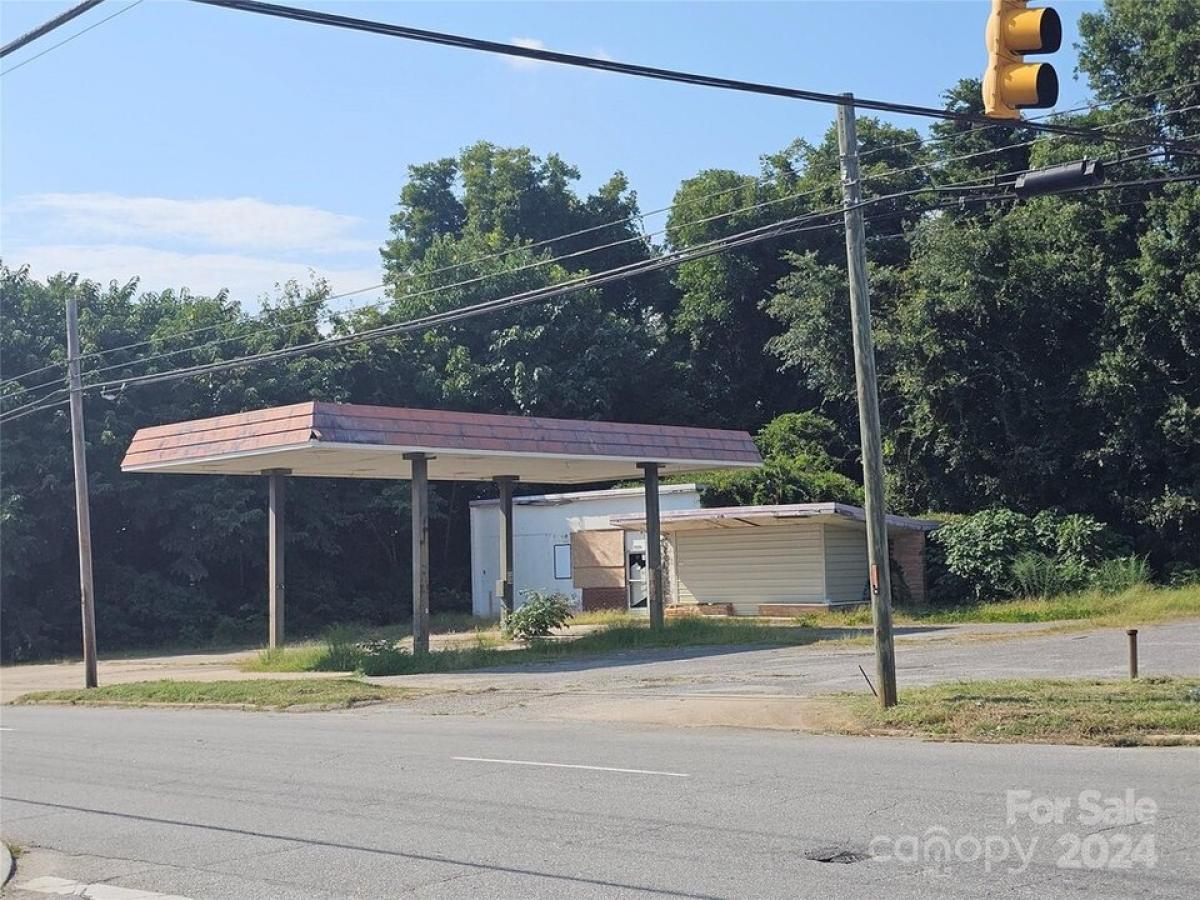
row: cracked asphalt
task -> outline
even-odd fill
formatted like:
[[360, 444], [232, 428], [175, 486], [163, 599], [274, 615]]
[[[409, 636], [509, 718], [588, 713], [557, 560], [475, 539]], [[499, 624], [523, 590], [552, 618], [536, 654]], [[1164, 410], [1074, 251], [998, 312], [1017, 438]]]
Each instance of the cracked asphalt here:
[[[1018, 897], [1183, 898], [1200, 894], [1200, 755], [1190, 748], [1107, 748], [926, 743], [903, 739], [857, 739], [768, 731], [510, 720], [504, 716], [431, 716], [399, 705], [329, 713], [280, 714], [195, 710], [30, 707], [4, 709], [1, 820], [4, 837], [25, 849], [10, 896], [24, 900], [47, 896], [20, 887], [48, 874], [86, 884], [194, 898], [469, 897]], [[1112, 826], [1079, 820], [1085, 790], [1104, 798], [1154, 802], [1154, 815]], [[1062, 822], [1038, 826], [1022, 811], [1009, 821], [1009, 791], [1069, 804]], [[1085, 866], [1070, 854], [1072, 840], [1089, 848]], [[847, 864], [811, 860], [840, 854], [866, 857]], [[958, 854], [939, 863], [939, 839]]]
[[[874, 651], [865, 644], [826, 641], [791, 647], [709, 647], [621, 652], [600, 658], [569, 658], [547, 663], [459, 673], [373, 678], [376, 683], [427, 689], [430, 693], [410, 706], [430, 714], [502, 716], [508, 719], [793, 729], [807, 727], [814, 695], [869, 690], [859, 666], [874, 679]], [[900, 629], [896, 644], [897, 678], [900, 687], [946, 681], [1040, 677], [1124, 677], [1127, 671], [1127, 639], [1123, 628], [1048, 631], [1045, 624], [944, 626]], [[1141, 675], [1200, 675], [1200, 622], [1190, 620], [1142, 628], [1139, 638]]]
[[[566, 660], [549, 666], [384, 680], [429, 690], [411, 702], [327, 713], [256, 713], [219, 710], [11, 707], [0, 709], [0, 833], [25, 851], [6, 896], [28, 900], [48, 896], [45, 877], [63, 879], [56, 892], [117, 900], [151, 900], [146, 890], [185, 898], [460, 897], [1024, 897], [1200, 897], [1200, 753], [1191, 748], [1113, 748], [957, 744], [810, 735], [788, 730], [813, 694], [865, 689], [857, 665], [871, 671], [869, 648], [833, 644], [783, 648], [716, 648], [624, 654], [606, 661]], [[946, 630], [904, 638], [897, 649], [900, 686], [946, 679], [1062, 675], [1120, 676], [1125, 666], [1123, 630], [1037, 634], [1001, 640], [980, 631]], [[1143, 629], [1142, 672], [1194, 674], [1198, 663], [1196, 621]], [[1115, 820], [1097, 820], [1088, 810], [1112, 807]], [[1057, 820], [1033, 820], [1045, 809], [1059, 810]]]

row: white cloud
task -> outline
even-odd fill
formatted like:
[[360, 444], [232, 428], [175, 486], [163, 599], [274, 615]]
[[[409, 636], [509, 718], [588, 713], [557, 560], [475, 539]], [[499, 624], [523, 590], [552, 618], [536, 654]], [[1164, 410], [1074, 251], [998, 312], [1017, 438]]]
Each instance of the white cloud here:
[[138, 277], [143, 291], [186, 287], [195, 293], [211, 294], [225, 287], [236, 298], [252, 306], [260, 296], [273, 293], [275, 285], [291, 279], [307, 284], [312, 274], [327, 278], [335, 293], [376, 285], [382, 276], [377, 256], [379, 241], [365, 238], [361, 218], [307, 206], [271, 203], [251, 197], [184, 200], [161, 197], [135, 197], [106, 193], [47, 193], [21, 197], [3, 206], [3, 259], [8, 266], [29, 265], [36, 278], [69, 271], [104, 284]]
[[355, 235], [362, 225], [360, 218], [306, 206], [275, 204], [249, 197], [184, 200], [161, 197], [133, 197], [107, 193], [50, 193], [25, 196], [13, 202], [5, 211], [35, 232], [52, 228], [55, 236], [86, 240], [127, 241], [135, 243], [184, 242], [210, 247], [276, 251], [303, 251], [331, 253], [373, 250], [376, 245]]
[[[102, 284], [115, 280], [122, 283], [139, 276], [141, 290], [155, 290], [187, 288], [195, 294], [212, 294], [227, 288], [233, 297], [252, 307], [263, 294], [273, 294], [275, 285], [294, 278], [303, 286], [314, 276], [326, 278], [335, 294], [372, 287], [381, 281], [381, 269], [340, 265], [307, 265], [287, 260], [230, 253], [188, 253], [128, 244], [50, 244], [19, 248], [5, 258], [9, 266], [29, 265], [34, 277], [45, 278], [62, 271], [75, 273]], [[367, 291], [346, 303], [368, 302], [378, 292]]]
[[[524, 71], [532, 71], [547, 64], [535, 59], [513, 56], [504, 56], [503, 61], [513, 68]], [[545, 43], [539, 39], [527, 37], [515, 37], [511, 39], [511, 43], [517, 46], [529, 49], [544, 50], [548, 48]]]

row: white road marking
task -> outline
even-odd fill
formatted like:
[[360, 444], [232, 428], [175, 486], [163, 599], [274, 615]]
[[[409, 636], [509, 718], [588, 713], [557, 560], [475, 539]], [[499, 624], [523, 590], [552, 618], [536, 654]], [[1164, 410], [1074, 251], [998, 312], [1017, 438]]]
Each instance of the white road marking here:
[[89, 884], [52, 876], [42, 876], [30, 880], [16, 886], [20, 890], [52, 895], [81, 897], [90, 900], [190, 900], [179, 895], [169, 895], [146, 890], [127, 888], [99, 883]]
[[10, 727], [0, 727], [0, 731], [14, 731], [17, 730]]
[[598, 771], [632, 774], [651, 775], [685, 778], [691, 776], [687, 773], [612, 767], [520, 760], [469, 757], [453, 756], [452, 760], [523, 766], [544, 767]]

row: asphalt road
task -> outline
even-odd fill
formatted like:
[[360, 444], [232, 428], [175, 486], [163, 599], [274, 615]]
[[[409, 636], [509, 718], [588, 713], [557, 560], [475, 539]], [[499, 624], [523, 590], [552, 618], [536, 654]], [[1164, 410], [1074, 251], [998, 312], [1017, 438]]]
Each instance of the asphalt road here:
[[[633, 724], [706, 725], [720, 724], [762, 728], [804, 729], [812, 696], [847, 691], [868, 692], [859, 666], [874, 678], [875, 662], [871, 647], [818, 640], [810, 645], [786, 647], [708, 647], [629, 651], [598, 657], [570, 657], [552, 662], [470, 672], [374, 678], [379, 683], [435, 690], [418, 705], [430, 713], [486, 715], [541, 721], [587, 721]], [[1126, 677], [1127, 639], [1123, 628], [1042, 633], [1047, 626], [974, 626], [903, 628], [896, 644], [897, 677], [900, 688], [943, 681], [1043, 677]], [[1200, 675], [1200, 621], [1190, 620], [1142, 628], [1139, 639], [1141, 675]]]
[[[782, 732], [508, 720], [501, 716], [429, 716], [398, 706], [315, 714], [268, 714], [205, 710], [132, 710], [40, 707], [0, 711], [0, 826], [6, 839], [30, 849], [21, 859], [12, 897], [46, 897], [19, 886], [47, 877], [106, 885], [91, 896], [134, 897], [113, 888], [149, 890], [193, 898], [442, 897], [1023, 897], [1192, 897], [1200, 894], [1200, 753], [1189, 748], [1117, 749], [924, 743], [912, 740], [832, 738]], [[1091, 821], [1090, 807], [1120, 797], [1120, 822]], [[1039, 801], [1060, 812], [1061, 823], [1033, 824], [1027, 803]], [[847, 864], [809, 860], [846, 852], [875, 856]], [[927, 852], [943, 846], [951, 853], [944, 866]]]

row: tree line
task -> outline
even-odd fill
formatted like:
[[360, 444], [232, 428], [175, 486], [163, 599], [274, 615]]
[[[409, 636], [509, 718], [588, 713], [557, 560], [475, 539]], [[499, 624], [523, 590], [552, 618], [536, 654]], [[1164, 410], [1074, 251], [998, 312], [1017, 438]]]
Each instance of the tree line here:
[[[864, 116], [859, 125], [865, 194], [892, 197], [867, 209], [868, 247], [890, 507], [898, 513], [965, 513], [995, 507], [1093, 516], [1123, 536], [1160, 576], [1200, 560], [1200, 187], [1182, 182], [1023, 200], [943, 202], [913, 190], [960, 183], [986, 184], [999, 175], [1086, 157], [1109, 159], [1110, 182], [1195, 173], [1200, 159], [1176, 154], [1115, 154], [1119, 145], [1042, 135], [1028, 128], [938, 123], [925, 134]], [[103, 647], [255, 641], [265, 629], [265, 488], [257, 479], [123, 476], [118, 464], [137, 427], [308, 399], [751, 429], [760, 434], [769, 465], [749, 483], [717, 479], [714, 496], [736, 500], [854, 499], [860, 477], [843, 235], [835, 216], [796, 233], [528, 307], [281, 361], [88, 397], [86, 408], [99, 635]], [[326, 284], [287, 285], [249, 311], [244, 298], [140, 291], [137, 280], [100, 286], [68, 273], [40, 281], [11, 259], [0, 273], [0, 380], [64, 360], [65, 298], [79, 296], [84, 353], [111, 351], [87, 364], [112, 379], [299, 344], [554, 284], [789, 218], [835, 210], [841, 199], [833, 128], [818, 142], [799, 141], [765, 156], [757, 173], [705, 169], [681, 184], [657, 238], [644, 237], [636, 193], [619, 171], [591, 194], [579, 191], [580, 171], [562, 158], [479, 142], [455, 156], [412, 167], [381, 249], [387, 301], [362, 309], [332, 299]], [[78, 594], [68, 416], [60, 407], [7, 423], [0, 435], [0, 649], [9, 660], [72, 651], [78, 646]], [[302, 632], [336, 620], [384, 622], [403, 618], [408, 607], [407, 484], [294, 479], [289, 541], [289, 627]], [[1101, 12], [1082, 15], [1079, 66], [1098, 104], [1061, 121], [1138, 136], [1150, 147], [1200, 133], [1200, 16], [1193, 0], [1109, 0]], [[435, 487], [432, 557], [435, 609], [469, 609], [468, 502], [491, 488], [458, 484]], [[964, 79], [944, 94], [948, 109], [979, 111], [979, 82]]]

